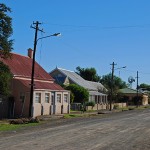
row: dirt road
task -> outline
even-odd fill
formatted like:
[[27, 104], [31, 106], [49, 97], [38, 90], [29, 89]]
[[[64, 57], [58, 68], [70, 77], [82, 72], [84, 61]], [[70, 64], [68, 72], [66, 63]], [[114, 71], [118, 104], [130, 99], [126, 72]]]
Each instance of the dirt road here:
[[47, 124], [38, 126], [38, 127], [27, 128], [24, 130], [20, 130], [16, 132], [0, 133], [0, 149], [5, 150], [142, 150], [150, 150], [150, 112], [149, 108], [144, 110], [135, 110], [105, 115], [104, 117], [96, 117], [75, 119], [63, 120], [62, 119], [54, 122], [48, 122]]

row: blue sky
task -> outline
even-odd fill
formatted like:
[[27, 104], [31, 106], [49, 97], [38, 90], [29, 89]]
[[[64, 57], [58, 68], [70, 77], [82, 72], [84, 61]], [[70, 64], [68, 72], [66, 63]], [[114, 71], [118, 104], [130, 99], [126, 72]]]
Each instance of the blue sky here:
[[[58, 32], [59, 32], [63, 35], [59, 37], [52, 37], [38, 41], [36, 56], [36, 60], [48, 73], [56, 67], [56, 66], [65, 69], [74, 71], [78, 65], [83, 68], [94, 67], [100, 76], [105, 75], [111, 72], [111, 65], [113, 61], [117, 64], [114, 68], [118, 68], [124, 66], [128, 67], [125, 69], [115, 69], [115, 75], [120, 77], [127, 82], [129, 76], [136, 77], [136, 72], [139, 71], [139, 84], [143, 83], [150, 84], [150, 63], [149, 59], [150, 55], [150, 0], [12, 0], [0, 0], [12, 9], [12, 13], [10, 15], [13, 20], [13, 28], [14, 30], [12, 38], [14, 39], [14, 48], [13, 52], [18, 53], [23, 55], [27, 55], [27, 48], [33, 48], [34, 35], [35, 31], [30, 26], [34, 21], [38, 21], [42, 23], [40, 26], [46, 33], [38, 33], [38, 37], [46, 36]], [[132, 86], [135, 87], [136, 83]]]

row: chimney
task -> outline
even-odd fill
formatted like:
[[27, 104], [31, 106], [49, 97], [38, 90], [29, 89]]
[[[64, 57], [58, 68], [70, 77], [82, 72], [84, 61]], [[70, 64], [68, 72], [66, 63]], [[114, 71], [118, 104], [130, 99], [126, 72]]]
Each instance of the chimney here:
[[32, 58], [33, 60], [33, 51], [30, 47], [28, 50], [28, 57]]

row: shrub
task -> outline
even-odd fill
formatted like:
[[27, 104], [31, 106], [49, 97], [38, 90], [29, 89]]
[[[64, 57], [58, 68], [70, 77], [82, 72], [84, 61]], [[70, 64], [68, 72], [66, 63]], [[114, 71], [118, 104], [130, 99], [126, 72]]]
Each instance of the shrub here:
[[22, 124], [35, 123], [39, 123], [39, 119], [37, 117], [35, 118], [30, 118], [32, 119], [24, 118], [16, 119], [10, 120], [10, 124]]
[[119, 107], [119, 105], [115, 104], [114, 107], [114, 109], [118, 109]]
[[70, 84], [70, 85], [66, 87], [66, 89], [71, 91], [73, 93], [74, 97], [74, 102], [79, 103], [83, 103], [87, 101], [88, 101], [89, 95], [89, 94], [88, 90], [78, 85], [72, 84]]
[[85, 102], [87, 103], [84, 105], [89, 106], [95, 107], [93, 106], [95, 106], [95, 102], [93, 101], [89, 102]]
[[10, 124], [23, 124], [25, 123], [21, 120], [23, 119], [14, 119], [10, 121]]

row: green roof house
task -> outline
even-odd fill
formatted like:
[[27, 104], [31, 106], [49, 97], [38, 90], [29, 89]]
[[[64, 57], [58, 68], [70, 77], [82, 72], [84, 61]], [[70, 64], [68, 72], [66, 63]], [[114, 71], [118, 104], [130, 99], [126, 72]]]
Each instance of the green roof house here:
[[133, 105], [137, 104], [137, 98], [136, 100], [137, 94], [139, 98], [138, 101], [139, 99], [139, 104], [142, 105], [147, 105], [148, 103], [148, 95], [143, 92], [139, 90], [137, 91], [136, 89], [126, 88], [122, 88], [124, 89], [120, 89], [118, 92], [118, 94], [119, 94], [127, 98], [128, 99], [128, 103], [129, 105]]

